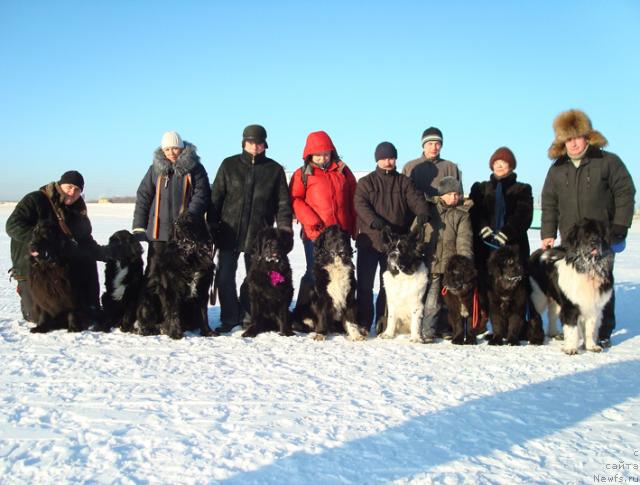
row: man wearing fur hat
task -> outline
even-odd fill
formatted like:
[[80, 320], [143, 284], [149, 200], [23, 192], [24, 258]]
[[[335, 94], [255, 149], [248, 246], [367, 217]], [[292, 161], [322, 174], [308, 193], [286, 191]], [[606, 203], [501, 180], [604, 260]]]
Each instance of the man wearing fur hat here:
[[17, 291], [21, 299], [21, 307], [24, 319], [33, 322], [38, 320], [26, 280], [29, 269], [29, 243], [36, 225], [41, 222], [50, 221], [58, 225], [63, 233], [76, 243], [71, 246], [71, 252], [67, 255], [71, 264], [75, 266], [74, 274], [78, 275], [78, 280], [71, 283], [78, 285], [76, 290], [89, 315], [94, 319], [98, 319], [99, 301], [99, 284], [96, 260], [104, 260], [109, 256], [107, 247], [98, 245], [92, 237], [92, 227], [87, 214], [87, 207], [81, 195], [84, 188], [84, 178], [78, 171], [72, 170], [64, 173], [57, 182], [51, 182], [38, 190], [25, 195], [16, 206], [6, 222], [6, 231], [11, 239], [12, 277], [18, 281]]
[[249, 312], [248, 291], [245, 279], [241, 287], [239, 300], [236, 288], [236, 274], [240, 253], [244, 253], [245, 271], [249, 273], [251, 261], [251, 251], [256, 235], [261, 229], [272, 226], [275, 221], [278, 228], [286, 231], [291, 234], [290, 244], [293, 245], [292, 212], [286, 177], [283, 167], [274, 160], [266, 157], [265, 152], [268, 147], [266, 129], [259, 125], [249, 125], [243, 130], [242, 145], [242, 153], [226, 158], [220, 165], [211, 189], [211, 202], [207, 217], [209, 226], [219, 252], [216, 285], [220, 299], [220, 314], [221, 326], [217, 329], [222, 332], [229, 332], [235, 325], [249, 323], [244, 321]]
[[[613, 153], [601, 150], [608, 142], [601, 133], [593, 129], [590, 119], [583, 111], [573, 109], [559, 114], [554, 121], [553, 126], [555, 138], [548, 151], [549, 158], [555, 160], [547, 174], [542, 193], [542, 213], [541, 230], [542, 248], [554, 246], [558, 231], [562, 239], [574, 224], [584, 217], [595, 219], [606, 223], [610, 228], [613, 246], [620, 246], [626, 238], [628, 229], [631, 225], [633, 216], [635, 189], [633, 181], [626, 167], [619, 157]], [[614, 295], [604, 309], [600, 333], [601, 345], [610, 347], [610, 337], [615, 326]]]
[[185, 211], [203, 218], [209, 205], [210, 189], [207, 173], [197, 154], [195, 145], [183, 140], [177, 132], [170, 131], [163, 134], [160, 147], [155, 150], [153, 160], [141, 182], [137, 192], [133, 223], [133, 232], [140, 240], [149, 242], [147, 260], [148, 264], [157, 252], [158, 247], [168, 241], [173, 224], [180, 214]]
[[422, 192], [428, 197], [433, 197], [438, 195], [438, 185], [441, 179], [446, 176], [450, 176], [461, 182], [461, 173], [458, 167], [455, 163], [441, 158], [440, 154], [443, 143], [443, 136], [441, 130], [435, 127], [430, 127], [424, 131], [421, 138], [423, 153], [419, 158], [407, 162], [403, 168], [402, 173], [411, 179], [417, 189]]

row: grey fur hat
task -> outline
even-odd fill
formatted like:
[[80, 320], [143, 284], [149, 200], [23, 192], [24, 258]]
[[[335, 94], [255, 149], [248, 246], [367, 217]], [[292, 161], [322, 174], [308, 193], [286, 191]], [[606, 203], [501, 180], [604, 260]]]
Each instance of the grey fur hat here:
[[440, 181], [438, 185], [438, 195], [443, 195], [452, 192], [461, 193], [461, 185], [459, 181], [455, 178], [451, 176], [444, 176]]

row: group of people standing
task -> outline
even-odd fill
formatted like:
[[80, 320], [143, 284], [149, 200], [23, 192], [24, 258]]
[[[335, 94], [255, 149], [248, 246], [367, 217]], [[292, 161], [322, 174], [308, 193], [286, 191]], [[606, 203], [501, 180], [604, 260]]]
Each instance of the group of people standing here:
[[[448, 259], [456, 253], [473, 258], [482, 279], [491, 250], [507, 245], [517, 245], [525, 268], [530, 251], [527, 233], [533, 218], [533, 197], [530, 185], [517, 181], [515, 154], [507, 147], [499, 147], [489, 159], [490, 179], [472, 184], [468, 200], [463, 195], [461, 172], [455, 163], [442, 158], [443, 133], [436, 127], [427, 128], [421, 136], [422, 156], [405, 164], [401, 173], [397, 169], [398, 152], [391, 142], [381, 142], [374, 151], [376, 169], [358, 181], [340, 156], [329, 135], [322, 130], [308, 134], [300, 165], [288, 183], [283, 167], [267, 156], [267, 131], [260, 125], [249, 125], [242, 132], [242, 152], [223, 160], [211, 185], [194, 145], [182, 139], [177, 132], [166, 132], [138, 189], [132, 232], [149, 244], [148, 261], [156, 255], [158, 246], [168, 241], [172, 224], [183, 211], [206, 219], [218, 253], [216, 281], [221, 307], [219, 331], [225, 332], [246, 322], [249, 305], [246, 287], [243, 283], [238, 294], [235, 281], [239, 258], [242, 253], [247, 274], [251, 265], [251, 248], [257, 232], [276, 223], [277, 228], [291, 232], [294, 215], [302, 226], [301, 237], [306, 259], [306, 270], [300, 281], [297, 304], [307, 304], [313, 283], [313, 242], [326, 227], [336, 224], [354, 238], [357, 250], [356, 272], [359, 325], [368, 329], [383, 316], [386, 296], [381, 275], [387, 267], [382, 235], [385, 228], [405, 234], [414, 223], [425, 227], [426, 259], [430, 272], [423, 322], [423, 337], [428, 343], [447, 330], [439, 327], [441, 281]], [[553, 123], [555, 137], [548, 154], [554, 161], [548, 173], [542, 193], [542, 247], [549, 247], [583, 216], [601, 220], [609, 226], [615, 245], [624, 241], [633, 216], [635, 189], [631, 176], [617, 155], [603, 150], [607, 140], [593, 128], [587, 115], [577, 109], [561, 113]], [[80, 174], [73, 171], [23, 198], [7, 221], [7, 232], [12, 240], [13, 275], [19, 282], [25, 319], [30, 317], [23, 284], [30, 232], [40, 219], [65, 220], [80, 248], [87, 247], [93, 264], [88, 305], [97, 305], [97, 276], [94, 260], [108, 257], [105, 249], [94, 242], [84, 203], [80, 196], [85, 184]], [[607, 342], [615, 325], [613, 301], [604, 316], [600, 338]], [[374, 306], [373, 285], [379, 267], [380, 289]], [[86, 265], [87, 255], [80, 258]]]

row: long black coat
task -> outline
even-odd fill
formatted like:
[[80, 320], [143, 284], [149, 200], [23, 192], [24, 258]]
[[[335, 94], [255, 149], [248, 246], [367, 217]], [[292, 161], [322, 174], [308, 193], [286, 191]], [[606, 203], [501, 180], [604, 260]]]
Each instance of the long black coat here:
[[29, 244], [34, 229], [38, 222], [50, 221], [58, 225], [58, 219], [55, 212], [60, 215], [77, 243], [77, 247], [73, 254], [69, 255], [72, 259], [72, 263], [80, 268], [76, 273], [80, 280], [74, 282], [78, 287], [84, 303], [97, 307], [99, 303], [99, 285], [96, 261], [100, 254], [100, 248], [92, 236], [92, 227], [87, 214], [87, 209], [84, 201], [81, 197], [74, 204], [66, 206], [63, 202], [64, 196], [57, 182], [51, 182], [37, 191], [32, 192], [24, 196], [16, 206], [6, 222], [6, 231], [11, 239], [12, 276], [19, 280], [25, 280], [29, 271]]
[[586, 217], [602, 221], [610, 227], [614, 224], [630, 228], [633, 216], [635, 189], [633, 181], [626, 167], [617, 155], [600, 149], [591, 145], [578, 168], [575, 167], [566, 154], [553, 163], [547, 174], [542, 193], [542, 215], [541, 238], [556, 238], [558, 229], [561, 236], [566, 236], [570, 228], [581, 219]]
[[382, 231], [371, 227], [372, 222], [379, 217], [396, 232], [400, 234], [407, 233], [414, 215], [419, 215], [428, 219], [429, 209], [424, 195], [417, 190], [409, 178], [399, 173], [395, 170], [386, 170], [378, 168], [358, 181], [354, 198], [354, 205], [356, 210], [358, 235], [355, 242], [358, 247], [372, 247], [379, 252], [383, 251]]
[[253, 158], [248, 152], [226, 158], [221, 164], [211, 188], [211, 203], [207, 217], [217, 248], [242, 252], [251, 250], [256, 235], [262, 228], [273, 226], [274, 220], [279, 229], [291, 230], [292, 222], [292, 212], [285, 172], [280, 164], [262, 154]]
[[196, 152], [196, 147], [189, 142], [185, 142], [185, 147], [175, 163], [170, 162], [159, 147], [155, 152], [153, 162], [143, 178], [137, 192], [133, 223], [133, 229], [141, 228], [145, 229], [149, 240], [168, 241], [173, 224], [181, 212], [186, 211], [196, 216], [204, 217], [209, 205], [210, 189], [207, 173]]
[[[517, 176], [513, 172], [501, 180], [505, 202], [505, 213], [504, 224], [501, 230], [508, 238], [507, 245], [518, 245], [521, 260], [526, 267], [530, 249], [527, 232], [532, 223], [533, 213], [533, 200], [531, 187], [529, 184], [517, 182]], [[482, 228], [487, 226], [495, 230], [495, 192], [498, 181], [492, 173], [489, 181], [477, 182], [471, 187], [470, 198], [474, 201], [470, 212], [474, 236], [474, 251], [478, 269], [482, 271], [486, 268], [486, 262], [491, 252], [490, 248], [483, 243], [479, 235]]]

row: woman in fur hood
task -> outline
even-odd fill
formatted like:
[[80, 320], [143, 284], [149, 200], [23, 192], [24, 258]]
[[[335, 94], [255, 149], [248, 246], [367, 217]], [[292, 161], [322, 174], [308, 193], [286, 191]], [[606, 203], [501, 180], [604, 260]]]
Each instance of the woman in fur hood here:
[[[554, 246], [559, 231], [561, 239], [565, 236], [571, 227], [581, 219], [586, 217], [604, 222], [610, 229], [613, 246], [621, 247], [631, 226], [634, 208], [635, 189], [633, 181], [625, 165], [616, 154], [601, 149], [608, 144], [606, 138], [592, 127], [591, 121], [585, 113], [579, 110], [573, 109], [559, 114], [553, 122], [555, 137], [548, 151], [549, 158], [554, 160], [547, 174], [542, 193], [542, 213], [541, 230], [542, 248]], [[602, 323], [600, 330], [601, 344], [610, 345], [609, 339], [615, 324], [613, 296], [604, 310]]]
[[133, 231], [141, 241], [149, 241], [148, 262], [153, 255], [158, 245], [168, 241], [173, 223], [182, 212], [187, 211], [192, 214], [203, 217], [208, 208], [210, 197], [210, 188], [207, 173], [196, 152], [196, 146], [183, 140], [177, 132], [171, 131], [164, 134], [161, 141], [161, 147], [155, 150], [152, 164], [143, 178], [137, 192], [133, 223]]

